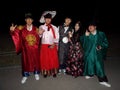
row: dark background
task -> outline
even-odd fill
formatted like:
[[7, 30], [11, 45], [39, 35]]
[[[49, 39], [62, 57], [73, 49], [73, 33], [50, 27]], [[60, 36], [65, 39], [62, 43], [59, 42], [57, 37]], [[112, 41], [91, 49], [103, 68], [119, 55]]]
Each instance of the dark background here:
[[[120, 11], [119, 6], [119, 0], [111, 0], [95, 0], [97, 1], [89, 0], [77, 0], [79, 1], [74, 0], [70, 1], [71, 0], [55, 0], [54, 2], [50, 0], [38, 0], [40, 1], [32, 0], [15, 0], [17, 1], [9, 0], [1, 0], [0, 3], [0, 82], [1, 80], [0, 86], [0, 90], [10, 90], [59, 90], [57, 89], [64, 90], [91, 90], [89, 89], [96, 90], [120, 90], [120, 77], [119, 79], [120, 73], [120, 44], [120, 40], [119, 29], [120, 31], [119, 24], [119, 20], [120, 14], [119, 16]], [[103, 86], [99, 85], [96, 78], [94, 78], [90, 80], [85, 80], [85, 79], [80, 77], [80, 78], [73, 79], [66, 75], [58, 76], [58, 78], [54, 79], [51, 77], [47, 79], [43, 79], [41, 76], [40, 79], [37, 83], [34, 79], [34, 77], [30, 77], [25, 85], [21, 85], [20, 81], [21, 79], [20, 74], [21, 76], [21, 67], [16, 68], [16, 66], [21, 66], [21, 55], [16, 55], [15, 48], [11, 37], [9, 32], [9, 28], [12, 22], [18, 25], [22, 25], [25, 24], [24, 21], [24, 17], [25, 13], [30, 12], [33, 14], [34, 18], [34, 23], [37, 27], [38, 26], [42, 23], [39, 23], [39, 18], [40, 20], [41, 15], [44, 10], [54, 10], [58, 11], [56, 16], [53, 20], [53, 24], [58, 25], [62, 23], [63, 23], [65, 17], [67, 16], [71, 16], [73, 20], [73, 25], [75, 21], [80, 20], [82, 23], [82, 25], [85, 29], [89, 21], [94, 19], [96, 20], [98, 25], [98, 29], [105, 32], [109, 42], [109, 46], [107, 56], [107, 60], [105, 61], [105, 65], [106, 73], [108, 77], [109, 81], [112, 86], [111, 88], [104, 88]], [[13, 68], [12, 68], [8, 66], [13, 66]], [[6, 69], [1, 67], [7, 67]], [[4, 82], [6, 83], [1, 83]]]
[[70, 1], [70, 0], [67, 1], [63, 0], [57, 0], [53, 1], [49, 0], [38, 0], [40, 1], [32, 0], [15, 0], [17, 1], [9, 0], [11, 1], [4, 0], [1, 4], [0, 2], [1, 7], [0, 8], [1, 13], [0, 16], [0, 28], [1, 28], [0, 32], [5, 32], [5, 33], [9, 32], [9, 25], [10, 27], [11, 23], [14, 23], [18, 25], [23, 25], [24, 23], [24, 17], [25, 13], [30, 12], [33, 14], [34, 18], [34, 23], [37, 27], [38, 26], [42, 23], [39, 23], [39, 20], [43, 11], [48, 10], [55, 10], [57, 11], [57, 15], [56, 16], [53, 20], [53, 24], [58, 25], [59, 25], [62, 23], [63, 23], [65, 17], [68, 16], [72, 17], [73, 20], [73, 25], [74, 23], [74, 22], [80, 20], [82, 24], [83, 27], [86, 28], [88, 22], [94, 19], [95, 20], [97, 21], [98, 27], [101, 30], [106, 32], [107, 33], [113, 33], [113, 31], [117, 33], [118, 33], [119, 27], [118, 23], [119, 21], [119, 17], [118, 12], [119, 14], [119, 7], [118, 9], [119, 4], [115, 0], [111, 1], [106, 1], [105, 3], [105, 0], [104, 1], [98, 0], [94, 1], [92, 0], [86, 1], [88, 0], [77, 0], [79, 1], [74, 0]]

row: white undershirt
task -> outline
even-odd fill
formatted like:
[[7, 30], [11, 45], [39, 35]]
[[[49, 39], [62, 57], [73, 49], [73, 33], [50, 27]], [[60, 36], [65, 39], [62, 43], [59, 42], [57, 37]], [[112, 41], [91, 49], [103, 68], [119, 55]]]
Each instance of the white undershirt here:
[[94, 35], [96, 35], [97, 31], [95, 30], [95, 31], [91, 33]]
[[64, 27], [65, 31], [63, 32], [66, 33], [69, 27]]
[[27, 25], [27, 30], [30, 31], [32, 30], [32, 25], [28, 26], [30, 25]]

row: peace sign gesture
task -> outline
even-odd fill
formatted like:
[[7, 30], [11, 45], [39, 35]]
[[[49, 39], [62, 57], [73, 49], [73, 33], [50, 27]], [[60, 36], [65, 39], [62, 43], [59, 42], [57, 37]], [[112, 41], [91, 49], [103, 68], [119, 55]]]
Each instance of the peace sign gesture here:
[[10, 31], [13, 32], [17, 26], [18, 25], [14, 25], [12, 22], [12, 25], [10, 27]]

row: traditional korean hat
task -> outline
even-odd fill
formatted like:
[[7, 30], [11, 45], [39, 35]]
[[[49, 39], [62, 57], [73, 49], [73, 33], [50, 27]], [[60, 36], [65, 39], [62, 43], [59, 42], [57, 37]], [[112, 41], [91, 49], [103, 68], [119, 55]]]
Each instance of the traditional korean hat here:
[[46, 21], [43, 19], [48, 18], [54, 18], [56, 14], [56, 11], [44, 11], [40, 19], [40, 23], [44, 23]]
[[93, 25], [91, 26], [97, 26], [97, 22], [94, 20], [93, 20], [88, 23], [88, 27], [89, 26]]
[[29, 18], [33, 19], [33, 17], [31, 13], [26, 13], [25, 15], [25, 19]]

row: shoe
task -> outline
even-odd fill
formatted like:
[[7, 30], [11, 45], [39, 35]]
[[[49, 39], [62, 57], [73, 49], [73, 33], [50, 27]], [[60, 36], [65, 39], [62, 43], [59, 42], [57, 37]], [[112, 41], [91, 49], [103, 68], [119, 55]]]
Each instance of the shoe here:
[[90, 76], [85, 76], [86, 79], [94, 78]]
[[28, 77], [23, 77], [21, 81], [22, 85], [23, 84], [26, 82], [27, 78]]
[[58, 74], [61, 74], [62, 70], [60, 68]]
[[53, 77], [56, 78], [58, 76], [55, 74], [53, 74]]
[[35, 74], [35, 79], [38, 80], [39, 80], [39, 75], [37, 74]]
[[77, 78], [79, 76], [74, 76], [72, 77]]
[[66, 74], [66, 69], [64, 69], [62, 70], [64, 75]]
[[107, 87], [111, 87], [111, 85], [109, 83], [105, 82], [100, 82], [100, 84], [106, 86]]
[[47, 78], [47, 74], [46, 74], [42, 76], [45, 78]]

